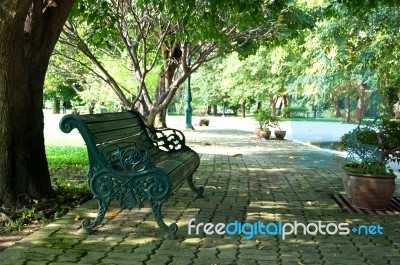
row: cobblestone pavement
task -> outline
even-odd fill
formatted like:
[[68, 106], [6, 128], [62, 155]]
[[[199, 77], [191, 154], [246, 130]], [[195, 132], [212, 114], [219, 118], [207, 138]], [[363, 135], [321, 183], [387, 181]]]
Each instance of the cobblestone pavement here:
[[[90, 234], [78, 233], [81, 223], [76, 217], [96, 214], [97, 206], [96, 201], [91, 201], [74, 210], [65, 216], [0, 253], [0, 264], [53, 264], [192, 264], [400, 264], [400, 216], [372, 216], [342, 213], [329, 194], [342, 192], [340, 164], [344, 159], [309, 146], [289, 141], [263, 141], [255, 139], [250, 132], [235, 130], [203, 129], [186, 133], [189, 145], [201, 155], [201, 164], [195, 176], [196, 184], [205, 186], [205, 197], [196, 199], [185, 183], [163, 206], [164, 220], [167, 224], [177, 222], [179, 229], [175, 239], [163, 239], [163, 233], [156, 224], [149, 208], [136, 209], [129, 211], [113, 206], [98, 229]], [[269, 231], [276, 232], [273, 225], [297, 222], [321, 224], [327, 226], [330, 222], [329, 230], [333, 235], [320, 233], [304, 235], [300, 227], [297, 235], [287, 235], [284, 240], [281, 235], [254, 235], [250, 240], [248, 234], [234, 235], [206, 235], [202, 229], [199, 235], [195, 235], [196, 228], [188, 236], [188, 223], [195, 217], [195, 224], [242, 222], [270, 224]], [[349, 233], [345, 235], [333, 234], [339, 223], [347, 223], [350, 229], [361, 225], [383, 226], [383, 235]], [[310, 232], [315, 231], [315, 226], [309, 226]]]

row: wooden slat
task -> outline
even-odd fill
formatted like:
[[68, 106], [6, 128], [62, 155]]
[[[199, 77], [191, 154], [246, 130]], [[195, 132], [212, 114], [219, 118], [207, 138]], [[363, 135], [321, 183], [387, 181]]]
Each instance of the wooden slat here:
[[87, 126], [90, 132], [94, 133], [98, 133], [105, 132], [111, 130], [116, 130], [120, 128], [124, 128], [134, 126], [138, 127], [143, 129], [143, 125], [139, 123], [134, 119], [123, 119], [125, 120], [109, 121], [105, 121], [101, 123], [87, 124]]
[[137, 141], [148, 141], [147, 131], [145, 126], [141, 118], [138, 114], [131, 112], [124, 112], [122, 113], [110, 113], [100, 114], [84, 115], [80, 117], [85, 123], [90, 133], [94, 136], [98, 143], [100, 143], [112, 141], [123, 140], [133, 136], [135, 136]]
[[101, 123], [105, 121], [120, 120], [134, 118], [138, 117], [133, 113], [129, 112], [119, 112], [117, 113], [110, 113], [98, 114], [94, 114], [84, 115], [80, 116], [81, 119], [85, 121], [86, 124]]
[[350, 213], [355, 213], [371, 215], [400, 215], [400, 202], [399, 198], [395, 197], [393, 197], [389, 203], [389, 206], [384, 210], [375, 210], [361, 209], [354, 206], [351, 203], [347, 196], [340, 194], [334, 194], [330, 196], [333, 198], [333, 199], [338, 205], [342, 211]]
[[394, 196], [390, 202], [390, 206], [391, 205], [396, 208], [400, 209], [400, 202], [399, 198], [395, 197]]
[[194, 152], [192, 151], [189, 151], [185, 152], [179, 152], [175, 153], [161, 152], [156, 155], [155, 154], [154, 160], [158, 162], [157, 163], [156, 166], [161, 169], [166, 173], [168, 174], [177, 168], [186, 161], [190, 160], [190, 158], [194, 156]]
[[[372, 210], [374, 211], [366, 209], [360, 209], [363, 210], [365, 214], [372, 215], [381, 215], [380, 211]], [[353, 208], [357, 209], [359, 208], [355, 207]]]
[[129, 126], [131, 127], [122, 128], [110, 129], [107, 131], [102, 132], [93, 134], [94, 137], [100, 141], [98, 142], [105, 142], [121, 140], [127, 140], [128, 138], [132, 138], [137, 139], [134, 141], [149, 141], [148, 136], [146, 131], [145, 131], [141, 128], [137, 126]]

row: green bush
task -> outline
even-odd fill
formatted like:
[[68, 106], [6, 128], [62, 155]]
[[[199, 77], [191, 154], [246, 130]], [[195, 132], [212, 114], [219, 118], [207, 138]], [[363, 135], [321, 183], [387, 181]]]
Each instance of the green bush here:
[[298, 106], [293, 106], [287, 105], [289, 106], [285, 106], [282, 110], [282, 113], [284, 117], [296, 117], [300, 116], [301, 117], [306, 115], [301, 115], [299, 114], [307, 112], [307, 108]]

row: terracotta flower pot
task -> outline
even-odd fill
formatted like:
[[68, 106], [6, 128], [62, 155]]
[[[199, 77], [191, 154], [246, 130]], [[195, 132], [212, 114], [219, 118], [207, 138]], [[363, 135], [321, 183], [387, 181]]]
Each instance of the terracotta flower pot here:
[[282, 140], [283, 138], [284, 140], [285, 134], [286, 136], [286, 131], [279, 130], [275, 130], [274, 132], [276, 139]]
[[194, 124], [196, 126], [209, 126], [209, 120], [207, 119], [201, 118], [197, 120]]
[[350, 176], [347, 174], [343, 174], [342, 177], [342, 181], [346, 196], [350, 199], [351, 199], [350, 186]]
[[350, 197], [353, 205], [359, 208], [378, 210], [385, 209], [390, 201], [394, 193], [395, 187], [395, 175], [384, 175], [362, 174], [348, 172], [349, 179], [348, 180]]
[[342, 177], [342, 181], [345, 192], [345, 193], [349, 199], [351, 199], [350, 184], [350, 178], [349, 174], [352, 173], [357, 173], [359, 169], [360, 165], [361, 164], [349, 163], [344, 165], [344, 169], [347, 174], [343, 174]]
[[256, 136], [261, 139], [270, 139], [271, 133], [271, 131], [266, 131], [261, 128], [256, 128], [255, 131]]

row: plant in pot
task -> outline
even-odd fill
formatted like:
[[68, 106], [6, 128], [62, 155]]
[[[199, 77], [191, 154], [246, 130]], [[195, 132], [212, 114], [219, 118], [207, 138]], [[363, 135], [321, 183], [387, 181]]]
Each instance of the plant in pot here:
[[194, 123], [195, 126], [209, 126], [209, 124], [210, 120], [206, 117], [206, 112], [202, 111], [197, 111], [196, 114], [197, 117], [198, 115], [198, 118]]
[[257, 122], [259, 126], [259, 127], [255, 129], [255, 133], [258, 138], [263, 139], [270, 139], [271, 133], [271, 132], [268, 127], [271, 117], [271, 112], [268, 110], [261, 109], [255, 114], [254, 118]]
[[281, 140], [283, 140], [284, 139], [286, 135], [286, 131], [281, 129], [280, 126], [280, 121], [278, 117], [273, 117], [271, 116], [269, 123], [270, 126], [276, 128], [274, 131], [274, 136], [275, 134], [276, 139]]
[[385, 209], [393, 195], [395, 187], [395, 180], [396, 176], [393, 171], [387, 166], [389, 162], [393, 162], [400, 163], [400, 122], [391, 120], [387, 118], [381, 118], [373, 121], [360, 123], [358, 127], [347, 133], [341, 137], [341, 149], [348, 151], [348, 161], [344, 166], [346, 174], [343, 178], [343, 182], [346, 194], [351, 200], [353, 205], [359, 208], [372, 209], [376, 210], [381, 209]]
[[202, 125], [206, 126], [209, 126], [209, 119], [204, 117], [200, 117], [202, 118], [199, 118], [197, 125], [200, 126], [204, 126]]

